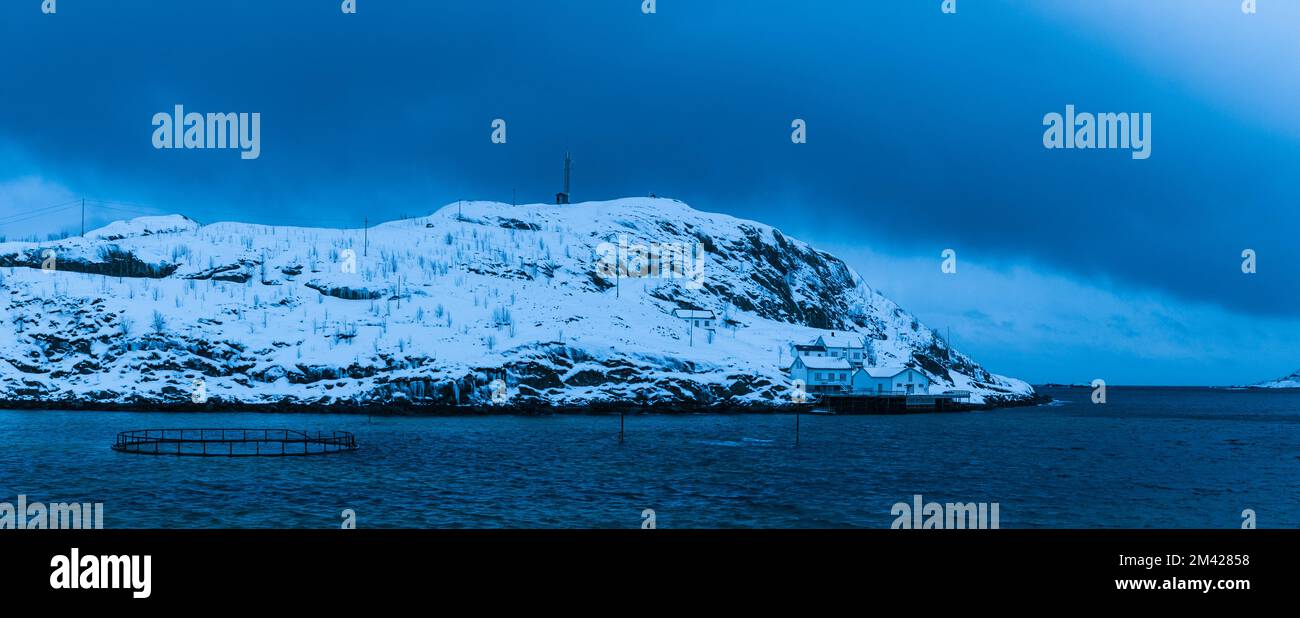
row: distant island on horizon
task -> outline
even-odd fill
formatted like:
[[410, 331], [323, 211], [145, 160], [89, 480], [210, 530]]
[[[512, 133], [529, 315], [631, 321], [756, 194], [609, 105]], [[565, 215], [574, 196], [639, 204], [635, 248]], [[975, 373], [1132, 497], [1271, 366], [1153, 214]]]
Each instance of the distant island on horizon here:
[[[1189, 389], [1205, 389], [1260, 390], [1300, 388], [1300, 383], [1292, 379], [1290, 384], [1285, 383], [1287, 379], [1278, 380], [1246, 385], [1170, 385], [1148, 384], [1107, 384], [1107, 388], [1151, 388], [1176, 389], [1180, 388]], [[1063, 383], [1049, 382], [1045, 383], [1033, 384], [1034, 388], [1074, 388], [1089, 389], [1093, 388], [1090, 384], [1082, 383]]]

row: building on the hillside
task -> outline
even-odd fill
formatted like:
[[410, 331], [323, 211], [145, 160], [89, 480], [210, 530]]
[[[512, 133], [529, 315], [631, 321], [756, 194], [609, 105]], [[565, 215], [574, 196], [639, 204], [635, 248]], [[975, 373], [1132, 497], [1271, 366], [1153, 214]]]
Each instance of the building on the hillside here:
[[674, 316], [685, 321], [688, 326], [702, 328], [709, 330], [715, 330], [716, 318], [714, 311], [708, 310], [700, 310], [676, 309], [672, 312]]
[[822, 356], [795, 357], [789, 370], [791, 380], [803, 380], [806, 392], [842, 392], [849, 388], [853, 368], [848, 361], [842, 358], [834, 358]]
[[850, 391], [862, 393], [885, 394], [929, 394], [930, 380], [925, 374], [913, 368], [900, 366], [893, 367], [864, 367], [856, 369], [853, 373], [850, 383]]
[[860, 367], [865, 365], [867, 360], [867, 352], [864, 340], [862, 336], [854, 333], [832, 332], [827, 335], [820, 336], [809, 345], [822, 346], [826, 351], [826, 355], [832, 358], [844, 358], [855, 366]]
[[827, 356], [827, 350], [825, 346], [814, 344], [791, 344], [792, 354], [793, 357], [823, 357]]

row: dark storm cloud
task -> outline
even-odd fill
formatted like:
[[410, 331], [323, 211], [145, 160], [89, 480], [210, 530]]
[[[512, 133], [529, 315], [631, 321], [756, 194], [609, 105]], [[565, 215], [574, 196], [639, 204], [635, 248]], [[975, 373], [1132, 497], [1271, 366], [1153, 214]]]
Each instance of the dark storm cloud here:
[[[1300, 162], [1295, 121], [1229, 105], [1113, 41], [1091, 24], [1008, 2], [961, 3], [958, 16], [942, 16], [936, 2], [789, 2], [742, 0], [660, 3], [657, 15], [641, 15], [639, 1], [360, 1], [358, 15], [343, 16], [334, 0], [62, 2], [57, 16], [40, 15], [37, 2], [6, 1], [0, 12], [0, 161], [8, 178], [38, 176], [81, 194], [153, 204], [206, 220], [229, 219], [348, 226], [426, 211], [457, 198], [545, 201], [558, 189], [562, 152], [574, 151], [576, 200], [651, 193], [680, 197], [696, 206], [772, 223], [799, 237], [862, 242], [906, 254], [936, 255], [945, 247], [986, 264], [1042, 264], [1087, 281], [1105, 279], [1256, 314], [1293, 314], [1299, 300], [1296, 186], [1289, 178]], [[151, 116], [179, 104], [198, 112], [260, 112], [263, 154], [246, 162], [231, 152], [154, 150]], [[1091, 112], [1145, 112], [1153, 114], [1153, 155], [1134, 161], [1123, 151], [1044, 150], [1042, 117], [1069, 104]], [[1272, 37], [1235, 26], [1223, 37], [1163, 28], [1151, 35], [1171, 49], [1190, 49], [1186, 62], [1220, 63], [1240, 37]], [[1295, 91], [1295, 63], [1278, 63], [1272, 88], [1249, 94], [1265, 102]], [[1097, 3], [1101, 16], [1136, 21], [1124, 3]], [[1239, 254], [1246, 247], [1259, 254], [1259, 274], [1242, 276]], [[789, 143], [792, 119], [808, 120], [808, 145]], [[494, 118], [508, 121], [508, 145], [489, 143]]]

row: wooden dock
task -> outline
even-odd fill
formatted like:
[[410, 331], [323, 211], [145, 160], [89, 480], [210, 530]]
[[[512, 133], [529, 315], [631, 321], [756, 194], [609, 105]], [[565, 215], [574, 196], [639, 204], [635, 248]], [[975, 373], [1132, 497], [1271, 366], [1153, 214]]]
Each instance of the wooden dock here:
[[838, 415], [889, 414], [907, 414], [911, 413], [967, 411], [973, 408], [969, 401], [970, 394], [966, 391], [951, 391], [942, 394], [870, 393], [828, 393], [819, 395], [817, 406]]

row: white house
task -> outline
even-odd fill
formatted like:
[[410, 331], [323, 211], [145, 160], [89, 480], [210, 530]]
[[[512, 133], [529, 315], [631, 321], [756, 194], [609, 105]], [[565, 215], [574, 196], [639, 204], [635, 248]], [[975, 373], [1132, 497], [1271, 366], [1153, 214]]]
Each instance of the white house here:
[[837, 358], [814, 356], [796, 356], [789, 370], [791, 380], [802, 380], [805, 384], [805, 392], [837, 392], [848, 389], [853, 369], [849, 362], [841, 358]]
[[925, 374], [913, 368], [898, 366], [893, 367], [863, 367], [854, 371], [850, 382], [851, 390], [855, 392], [867, 392], [881, 394], [925, 394], [929, 392], [930, 380]]
[[713, 311], [709, 310], [700, 310], [674, 309], [673, 315], [685, 321], [689, 327], [690, 326], [711, 330], [715, 330], [716, 317]]
[[863, 366], [867, 358], [865, 343], [861, 335], [833, 331], [828, 335], [819, 336], [811, 345], [824, 347], [829, 357], [846, 359], [855, 366]]

